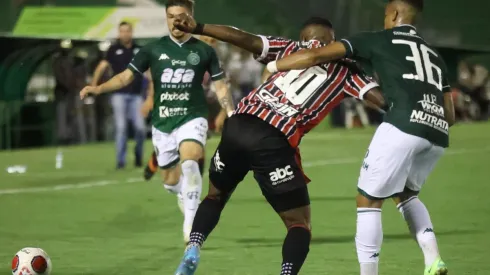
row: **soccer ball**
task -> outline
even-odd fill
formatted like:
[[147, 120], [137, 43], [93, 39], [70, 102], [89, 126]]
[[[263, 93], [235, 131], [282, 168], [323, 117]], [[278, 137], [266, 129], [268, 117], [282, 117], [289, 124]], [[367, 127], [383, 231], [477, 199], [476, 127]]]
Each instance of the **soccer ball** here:
[[29, 248], [24, 248], [17, 252], [15, 256], [12, 261], [12, 275], [49, 275], [51, 272], [52, 266], [50, 258], [46, 252], [40, 248], [35, 248], [27, 247]]

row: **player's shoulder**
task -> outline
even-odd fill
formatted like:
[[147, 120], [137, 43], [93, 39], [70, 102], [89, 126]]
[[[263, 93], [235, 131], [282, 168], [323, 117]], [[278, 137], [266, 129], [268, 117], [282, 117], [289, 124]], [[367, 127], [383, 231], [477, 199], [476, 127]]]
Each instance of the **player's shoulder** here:
[[201, 48], [208, 51], [210, 50], [214, 50], [214, 48], [205, 42], [193, 36], [189, 39], [188, 43], [193, 45], [193, 46]]

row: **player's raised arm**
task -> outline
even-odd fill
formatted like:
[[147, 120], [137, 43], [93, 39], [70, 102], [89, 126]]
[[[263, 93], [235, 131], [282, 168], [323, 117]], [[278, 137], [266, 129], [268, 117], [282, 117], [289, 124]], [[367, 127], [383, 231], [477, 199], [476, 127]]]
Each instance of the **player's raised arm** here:
[[113, 77], [108, 81], [98, 86], [87, 86], [80, 91], [80, 98], [83, 99], [90, 94], [98, 95], [104, 93], [115, 91], [120, 89], [130, 84], [134, 79], [134, 75], [132, 71], [128, 69], [118, 74]]
[[215, 84], [216, 94], [217, 98], [222, 108], [222, 109], [226, 111], [227, 116], [231, 116], [231, 115], [234, 111], [234, 107], [233, 100], [231, 94], [228, 89], [226, 81], [223, 79], [213, 82], [214, 86]]
[[208, 36], [215, 38], [222, 41], [227, 42], [244, 49], [252, 53], [260, 55], [263, 51], [264, 46], [262, 38], [260, 36], [243, 31], [233, 27], [227, 26], [196, 23], [195, 19], [190, 14], [179, 14], [173, 25], [180, 30], [189, 33]]
[[154, 105], [154, 87], [152, 78], [151, 74], [151, 70], [147, 70], [144, 74], [148, 81], [147, 93], [146, 98], [142, 105], [141, 109], [141, 113], [145, 118], [148, 116]]
[[328, 62], [342, 58], [346, 56], [347, 52], [345, 45], [339, 42], [335, 42], [324, 47], [306, 50], [299, 51], [295, 53], [277, 61], [273, 61], [268, 64], [267, 67], [268, 70], [273, 73], [279, 71], [285, 71], [301, 69], [305, 69], [319, 64]]

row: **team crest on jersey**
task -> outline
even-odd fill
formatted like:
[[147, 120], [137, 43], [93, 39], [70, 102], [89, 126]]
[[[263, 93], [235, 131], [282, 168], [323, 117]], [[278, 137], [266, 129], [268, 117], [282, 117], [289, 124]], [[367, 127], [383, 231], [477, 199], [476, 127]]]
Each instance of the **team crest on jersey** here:
[[187, 60], [191, 65], [196, 65], [200, 63], [200, 56], [196, 53], [192, 52], [188, 55]]

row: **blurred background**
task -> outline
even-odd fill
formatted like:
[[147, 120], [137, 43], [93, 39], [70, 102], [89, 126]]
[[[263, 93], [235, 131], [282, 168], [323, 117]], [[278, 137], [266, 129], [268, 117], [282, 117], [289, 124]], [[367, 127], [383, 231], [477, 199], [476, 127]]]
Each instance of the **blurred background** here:
[[[77, 98], [78, 91], [92, 79], [95, 68], [117, 36], [118, 22], [127, 21], [134, 25], [134, 38], [141, 45], [166, 34], [164, 0], [1, 0], [0, 5], [0, 39], [3, 49], [0, 53], [0, 149], [8, 149], [65, 144], [76, 144], [113, 139], [114, 126], [108, 96], [88, 99], [81, 103]], [[426, 2], [426, 9], [419, 28], [428, 41], [438, 47], [449, 68], [458, 118], [462, 122], [488, 120], [490, 96], [490, 33], [486, 31], [490, 24], [486, 13], [490, 7], [490, 3], [485, 0], [460, 1], [432, 0]], [[339, 38], [361, 31], [374, 30], [382, 27], [383, 0], [304, 0], [300, 6], [295, 0], [251, 0], [245, 1], [197, 0], [196, 18], [204, 22], [233, 25], [256, 33], [297, 38], [301, 24], [310, 16], [321, 16], [329, 18], [333, 23]], [[217, 50], [229, 79], [236, 102], [260, 83], [263, 67], [252, 59], [248, 53], [220, 42], [211, 41]], [[382, 118], [376, 113], [364, 108], [361, 102], [347, 100], [331, 114], [323, 127], [360, 127], [379, 123]], [[207, 89], [211, 126], [220, 109], [211, 89]], [[108, 79], [112, 74], [106, 73], [102, 80]]]
[[[143, 45], [168, 33], [163, 0], [0, 0], [0, 169], [7, 169], [0, 173], [0, 259], [0, 274], [7, 274], [14, 253], [23, 247], [42, 247], [51, 255], [56, 274], [87, 275], [172, 274], [182, 255], [181, 217], [174, 197], [162, 187], [158, 175], [149, 183], [143, 180], [141, 167], [114, 171], [114, 139], [116, 127], [109, 94], [81, 101], [77, 95], [82, 87], [93, 82], [96, 69], [117, 45], [118, 26], [121, 21], [132, 23], [135, 42]], [[421, 195], [430, 209], [437, 232], [440, 249], [454, 274], [489, 275], [490, 263], [487, 258], [490, 241], [489, 167], [490, 37], [490, 0], [426, 0], [423, 17], [418, 27], [428, 42], [436, 46], [447, 63], [459, 122], [451, 130], [451, 145], [431, 175]], [[359, 168], [375, 129], [382, 117], [355, 100], [346, 100], [300, 143], [305, 171], [312, 181], [309, 185], [314, 228], [311, 249], [302, 274], [358, 274], [357, 256], [354, 252], [356, 186]], [[205, 249], [201, 274], [223, 275], [276, 274], [280, 264], [284, 230], [281, 220], [269, 208], [250, 174], [239, 187]], [[201, 22], [232, 25], [255, 33], [298, 38], [302, 23], [311, 16], [327, 17], [333, 22], [338, 39], [358, 32], [382, 29], [384, 0], [196, 0], [196, 17]], [[387, 274], [411, 275], [420, 274], [423, 261], [418, 247], [408, 234], [405, 222], [392, 203], [383, 209], [384, 250], [380, 268]], [[206, 39], [217, 51], [227, 75], [236, 102], [260, 83], [263, 67], [247, 53], [223, 43]], [[220, 108], [209, 85], [205, 81], [212, 137], [207, 141], [206, 152], [207, 167], [220, 139], [213, 126]], [[147, 160], [154, 147], [147, 140], [143, 161]], [[106, 81], [113, 73], [107, 69], [98, 81]], [[139, 96], [145, 97], [147, 91], [143, 82]], [[205, 171], [203, 189], [207, 191], [208, 177]]]

